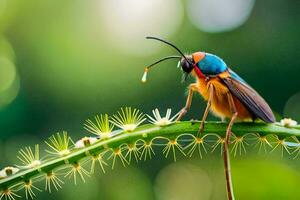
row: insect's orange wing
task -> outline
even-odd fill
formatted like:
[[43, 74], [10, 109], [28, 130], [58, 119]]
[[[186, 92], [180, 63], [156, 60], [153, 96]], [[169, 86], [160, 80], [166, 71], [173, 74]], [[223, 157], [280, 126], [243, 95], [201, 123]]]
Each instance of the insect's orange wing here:
[[231, 75], [231, 76], [223, 78], [223, 81], [229, 89], [232, 94], [237, 98], [238, 98], [241, 103], [256, 117], [254, 118], [258, 118], [268, 123], [270, 123], [275, 122], [275, 118], [271, 109], [264, 99], [250, 86], [242, 79], [235, 73], [231, 70], [228, 71]]

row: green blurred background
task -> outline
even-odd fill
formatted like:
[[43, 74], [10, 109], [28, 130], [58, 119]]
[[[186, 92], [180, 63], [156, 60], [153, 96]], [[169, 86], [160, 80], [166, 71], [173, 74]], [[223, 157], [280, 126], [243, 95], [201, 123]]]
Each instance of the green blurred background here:
[[[176, 69], [176, 60], [163, 63], [150, 72], [148, 84], [142, 84], [140, 80], [144, 67], [157, 59], [167, 55], [177, 54], [172, 49], [154, 41], [148, 41], [143, 38], [148, 35], [163, 37], [174, 43], [188, 54], [200, 50], [220, 55], [226, 63], [264, 96], [278, 117], [288, 116], [300, 121], [300, 61], [299, 57], [300, 13], [300, 5], [298, 0], [174, 0], [46, 0], [38, 1], [0, 0], [0, 167], [17, 162], [14, 155], [20, 147], [42, 141], [56, 131], [67, 130], [75, 139], [89, 134], [81, 126], [86, 119], [100, 113], [112, 114], [122, 106], [131, 106], [139, 108], [147, 113], [156, 107], [163, 110], [171, 107], [175, 113], [185, 104], [185, 91], [188, 83], [181, 84], [181, 71]], [[212, 154], [201, 160], [196, 157], [192, 159], [180, 159], [176, 164], [157, 155], [154, 160], [125, 168], [121, 167], [104, 175], [96, 175], [85, 184], [72, 185], [67, 184], [63, 190], [51, 194], [43, 193], [38, 195], [38, 199], [92, 199], [125, 200], [133, 199], [186, 200], [225, 199], [225, 187], [221, 157], [217, 154]], [[235, 192], [238, 199], [299, 199], [300, 176], [299, 161], [283, 158], [277, 153], [262, 155], [250, 154], [232, 159]], [[201, 117], [205, 105], [200, 97], [196, 97], [191, 110], [186, 119]]]

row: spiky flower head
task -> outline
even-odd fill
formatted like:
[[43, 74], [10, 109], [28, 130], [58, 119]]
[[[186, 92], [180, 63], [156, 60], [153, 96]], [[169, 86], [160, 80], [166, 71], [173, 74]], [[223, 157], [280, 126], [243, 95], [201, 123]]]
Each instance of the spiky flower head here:
[[146, 116], [150, 119], [150, 123], [154, 124], [158, 126], [166, 126], [174, 122], [174, 120], [179, 114], [179, 112], [172, 117], [171, 116], [171, 109], [169, 108], [167, 109], [166, 114], [164, 117], [161, 117], [159, 110], [157, 108], [153, 110], [152, 111], [154, 118], [149, 115]]
[[9, 188], [3, 190], [1, 191], [0, 189], [0, 200], [4, 199], [7, 200], [16, 200], [16, 198], [21, 198], [21, 196], [19, 196], [19, 195], [14, 192], [16, 192], [15, 189]]
[[280, 121], [280, 125], [286, 127], [293, 127], [297, 126], [297, 121], [294, 120], [290, 118], [285, 118]]
[[19, 150], [19, 156], [17, 156], [20, 161], [22, 162], [23, 166], [21, 166], [21, 168], [25, 168], [27, 169], [36, 167], [40, 165], [41, 164], [39, 152], [39, 146], [40, 145], [36, 144], [34, 150], [34, 152], [31, 147], [26, 147], [23, 149]]
[[85, 137], [79, 140], [75, 143], [75, 148], [83, 148], [87, 146], [89, 146], [97, 142], [99, 140], [95, 137]]
[[65, 183], [59, 178], [55, 172], [51, 171], [50, 171], [46, 173], [45, 178], [45, 189], [47, 192], [48, 190], [50, 194], [51, 192], [52, 185], [58, 192], [59, 187], [60, 188], [62, 188], [62, 186], [61, 185]]
[[134, 130], [142, 123], [146, 120], [145, 115], [137, 109], [133, 109], [130, 107], [124, 107], [126, 108], [121, 108], [121, 112], [120, 110], [117, 114], [113, 115], [112, 119], [110, 120], [113, 124], [122, 129], [128, 132], [130, 132]]
[[110, 123], [108, 115], [106, 114], [102, 115], [102, 113], [100, 116], [98, 115], [95, 116], [95, 122], [91, 121], [93, 120], [88, 119], [84, 125], [84, 128], [91, 133], [99, 136], [101, 140], [102, 139], [106, 139], [112, 137], [112, 133], [114, 125]]
[[79, 176], [84, 183], [85, 181], [85, 176], [90, 177], [90, 176], [89, 172], [85, 169], [84, 169], [80, 163], [76, 162], [72, 164], [67, 172], [64, 177], [69, 177], [71, 179], [72, 177], [75, 185], [77, 184], [77, 175], [79, 175]]
[[19, 168], [13, 167], [9, 167], [11, 166], [7, 167], [6, 167], [0, 171], [0, 179], [2, 179], [14, 174], [18, 172], [19, 170]]
[[45, 151], [51, 154], [62, 156], [68, 155], [70, 153], [69, 146], [70, 142], [71, 144], [71, 139], [66, 131], [63, 131], [62, 134], [58, 133], [57, 133], [49, 138], [49, 141], [45, 141], [45, 142], [51, 149], [52, 150], [47, 150]]
[[33, 185], [33, 182], [30, 178], [29, 180], [25, 180], [23, 184], [24, 185], [21, 185], [20, 189], [24, 189], [25, 191], [25, 196], [27, 200], [30, 199], [34, 199], [36, 197], [35, 190], [40, 191], [38, 192], [42, 192], [42, 190], [37, 187]]

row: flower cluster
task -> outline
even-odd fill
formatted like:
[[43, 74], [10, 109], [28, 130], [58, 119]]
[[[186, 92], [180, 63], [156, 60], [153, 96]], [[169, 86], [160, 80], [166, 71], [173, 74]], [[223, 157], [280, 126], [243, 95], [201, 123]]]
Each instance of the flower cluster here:
[[[222, 154], [225, 141], [224, 135], [220, 131], [221, 127], [226, 124], [215, 123], [218, 133], [212, 133], [207, 131], [199, 135], [194, 134], [194, 129], [190, 129], [190, 132], [184, 132], [193, 126], [194, 122], [184, 122], [178, 125], [175, 120], [179, 113], [172, 116], [172, 109], [167, 109], [164, 116], [157, 108], [152, 111], [152, 115], [146, 115], [139, 110], [129, 107], [125, 107], [110, 117], [106, 114], [97, 115], [92, 119], [85, 120], [84, 128], [89, 132], [95, 135], [94, 137], [84, 137], [74, 142], [69, 136], [66, 131], [52, 135], [45, 143], [47, 145], [46, 156], [40, 156], [40, 148], [38, 144], [33, 147], [25, 147], [18, 152], [18, 157], [21, 162], [20, 165], [9, 166], [0, 170], [0, 200], [4, 199], [13, 200], [20, 196], [16, 193], [23, 188], [26, 199], [31, 199], [35, 197], [35, 192], [42, 190], [34, 185], [37, 180], [45, 180], [45, 190], [51, 192], [53, 187], [57, 190], [61, 188], [64, 183], [61, 178], [71, 178], [75, 184], [80, 180], [85, 182], [85, 177], [90, 177], [98, 166], [104, 174], [107, 166], [115, 167], [116, 163], [120, 163], [124, 166], [128, 165], [133, 161], [137, 162], [144, 160], [151, 159], [156, 153], [155, 146], [161, 146], [162, 153], [167, 158], [171, 157], [175, 162], [178, 155], [191, 157], [197, 152], [201, 159], [205, 153], [214, 151], [219, 148]], [[284, 151], [297, 157], [300, 155], [300, 144], [298, 135], [295, 133], [300, 131], [296, 121], [289, 119], [283, 119], [274, 125], [267, 126], [263, 133], [249, 133], [245, 131], [236, 135], [233, 133], [231, 139], [231, 152], [234, 156], [244, 154], [249, 145], [259, 146], [259, 151], [262, 147], [266, 152], [269, 148], [274, 151], [279, 149], [283, 156]], [[265, 130], [275, 131], [276, 127], [282, 132], [289, 131], [293, 137], [285, 137], [274, 134], [268, 135]], [[186, 128], [180, 132], [173, 132], [176, 126], [183, 126]], [[138, 127], [147, 120], [150, 124]], [[6, 179], [13, 183], [5, 183]], [[118, 130], [114, 130], [115, 127], [121, 128]], [[208, 125], [214, 125], [212, 122]]]

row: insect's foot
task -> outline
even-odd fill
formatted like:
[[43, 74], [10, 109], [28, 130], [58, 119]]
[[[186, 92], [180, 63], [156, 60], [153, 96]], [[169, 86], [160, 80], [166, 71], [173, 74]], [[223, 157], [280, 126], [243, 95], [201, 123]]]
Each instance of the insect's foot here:
[[198, 130], [198, 135], [201, 135], [204, 131], [204, 126], [201, 126], [201, 124]]
[[202, 134], [204, 130], [204, 123], [206, 122], [202, 121], [201, 120], [200, 126], [198, 132], [198, 134]]
[[192, 119], [190, 119], [191, 125], [193, 125], [198, 122], [198, 120]]

